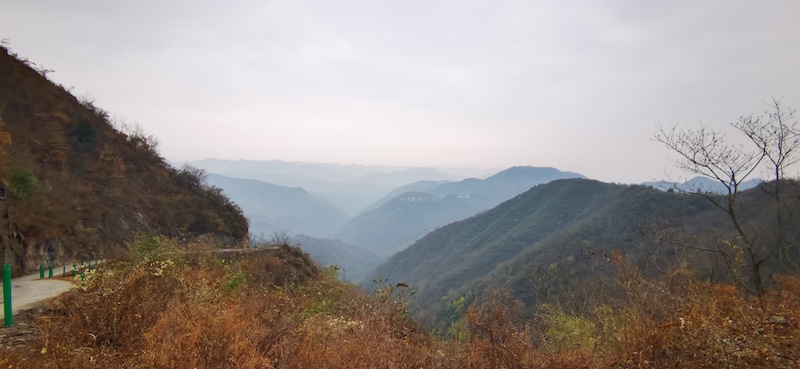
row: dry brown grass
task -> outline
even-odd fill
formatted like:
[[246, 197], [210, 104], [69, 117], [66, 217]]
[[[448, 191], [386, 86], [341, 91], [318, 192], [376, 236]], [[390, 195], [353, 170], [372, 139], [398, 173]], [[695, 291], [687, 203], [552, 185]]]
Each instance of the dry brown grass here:
[[620, 265], [619, 306], [588, 306], [585, 312], [567, 312], [552, 306], [532, 319], [523, 315], [522, 304], [500, 289], [473, 304], [463, 318], [468, 336], [456, 341], [434, 339], [405, 315], [406, 288], [402, 285], [384, 285], [370, 296], [307, 264], [296, 249], [286, 249], [223, 262], [211, 253], [195, 253], [174, 262], [166, 257], [104, 266], [86, 286], [54, 300], [36, 322], [45, 335], [28, 346], [2, 350], [0, 367], [33, 368], [113, 367], [118, 368], [573, 368], [708, 367], [797, 367], [800, 350], [800, 280], [795, 276], [778, 277], [780, 288], [759, 299], [744, 296], [731, 286], [700, 283], [687, 273], [668, 281], [647, 280]]
[[800, 352], [795, 342], [800, 342], [800, 322], [797, 315], [800, 310], [800, 280], [797, 276], [780, 276], [781, 287], [766, 294], [760, 298], [744, 294], [731, 285], [702, 283], [694, 279], [690, 273], [685, 271], [667, 280], [654, 280], [628, 274], [619, 281], [625, 297], [625, 303], [613, 316], [612, 329], [606, 331], [605, 347], [597, 347], [603, 363], [617, 367], [781, 367], [797, 367]]

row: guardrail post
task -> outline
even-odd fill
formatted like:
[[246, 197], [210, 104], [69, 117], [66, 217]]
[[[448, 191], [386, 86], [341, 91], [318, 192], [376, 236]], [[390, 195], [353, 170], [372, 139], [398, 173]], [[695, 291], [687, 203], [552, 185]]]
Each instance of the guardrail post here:
[[53, 276], [53, 265], [51, 264], [49, 264], [48, 271], [48, 278], [52, 278]]
[[3, 276], [3, 290], [4, 312], [4, 327], [10, 327], [13, 322], [12, 299], [11, 292], [12, 288], [11, 281], [11, 264], [3, 264], [2, 272]]
[[66, 274], [66, 266], [63, 266], [62, 276], [65, 276]]
[[39, 269], [39, 273], [40, 279], [43, 279], [44, 277], [44, 265], [42, 264], [40, 264]]

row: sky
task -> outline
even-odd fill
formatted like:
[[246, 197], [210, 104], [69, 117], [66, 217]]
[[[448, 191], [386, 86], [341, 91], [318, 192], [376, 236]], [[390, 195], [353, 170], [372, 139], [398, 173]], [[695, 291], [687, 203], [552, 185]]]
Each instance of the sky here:
[[610, 182], [634, 183], [684, 175], [670, 162], [677, 157], [653, 139], [657, 125], [695, 127], [702, 123], [728, 133], [729, 140], [739, 139], [729, 125], [741, 116], [763, 113], [774, 96], [790, 107], [800, 108], [800, 0], [712, 0], [700, 1], [582, 0], [544, 1], [366, 0], [216, 1], [0, 0], [0, 36], [11, 50], [52, 71], [47, 77], [111, 113], [116, 120], [138, 125], [159, 139], [161, 155], [173, 162], [208, 158], [294, 161], [395, 166], [502, 168], [518, 165], [550, 166]]

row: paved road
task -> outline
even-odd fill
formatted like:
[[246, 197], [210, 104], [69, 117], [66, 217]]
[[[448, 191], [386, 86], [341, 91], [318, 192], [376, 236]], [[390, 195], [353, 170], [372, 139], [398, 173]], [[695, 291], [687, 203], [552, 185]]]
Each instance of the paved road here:
[[[19, 311], [30, 308], [37, 303], [59, 295], [73, 288], [74, 284], [66, 280], [50, 279], [39, 279], [39, 272], [21, 277], [12, 279], [12, 308], [13, 314], [17, 314]], [[4, 318], [4, 309], [2, 309], [2, 296], [0, 296], [0, 319]], [[60, 276], [63, 268], [54, 269], [54, 276]], [[67, 272], [71, 273], [71, 265], [67, 267]]]

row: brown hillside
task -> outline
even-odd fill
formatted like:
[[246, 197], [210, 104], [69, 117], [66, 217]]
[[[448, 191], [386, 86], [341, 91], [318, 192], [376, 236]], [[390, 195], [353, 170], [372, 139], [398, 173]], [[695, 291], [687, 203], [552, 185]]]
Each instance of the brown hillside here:
[[11, 262], [18, 271], [29, 270], [44, 262], [60, 263], [73, 258], [101, 257], [139, 228], [175, 236], [191, 236], [210, 233], [231, 240], [243, 239], [248, 233], [247, 223], [238, 206], [222, 195], [218, 189], [207, 187], [202, 182], [202, 173], [190, 169], [178, 170], [169, 166], [156, 150], [157, 140], [140, 132], [125, 134], [115, 129], [110, 123], [108, 113], [88, 102], [82, 101], [48, 80], [27, 61], [19, 59], [7, 49], [0, 47], [0, 181], [6, 196], [1, 200], [0, 243], [4, 262]]

